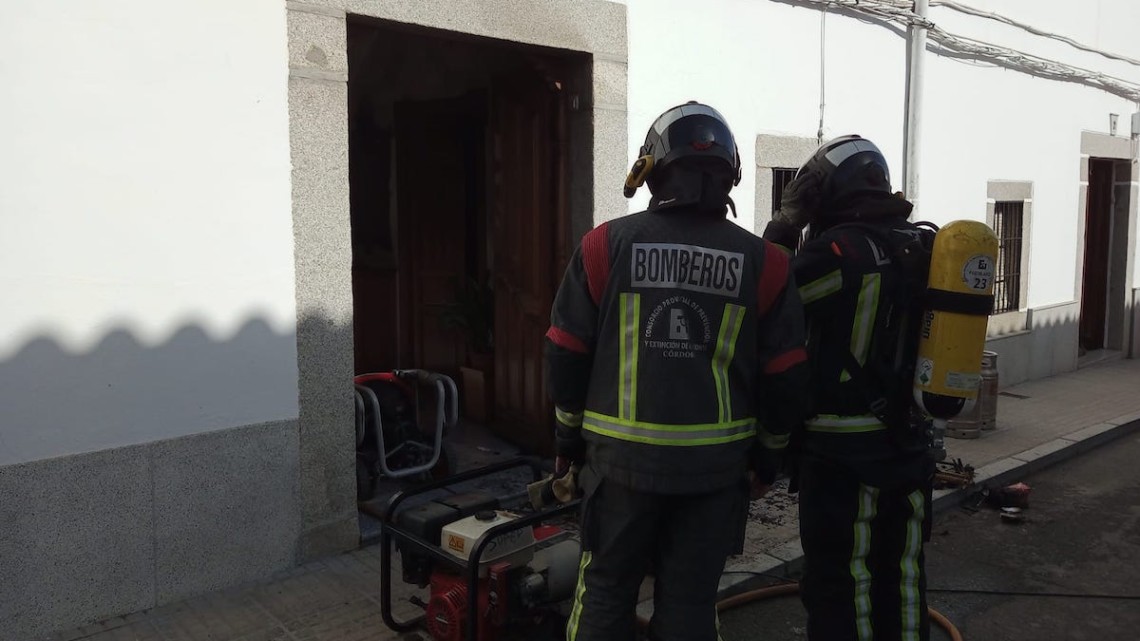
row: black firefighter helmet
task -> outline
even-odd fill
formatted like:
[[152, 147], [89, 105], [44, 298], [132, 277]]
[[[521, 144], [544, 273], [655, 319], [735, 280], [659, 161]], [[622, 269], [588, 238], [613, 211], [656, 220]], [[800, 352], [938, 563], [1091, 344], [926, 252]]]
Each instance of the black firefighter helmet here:
[[835, 214], [847, 209], [861, 198], [888, 196], [892, 194], [887, 160], [874, 143], [857, 135], [845, 135], [826, 142], [800, 167], [793, 181], [788, 184], [782, 196], [781, 208], [783, 217], [801, 228], [810, 224], [826, 221]]
[[[711, 196], [722, 206], [728, 201], [728, 192], [739, 183], [741, 176], [740, 155], [733, 135], [724, 117], [712, 107], [693, 101], [669, 109], [657, 118], [651, 127], [625, 182], [624, 195], [631, 199], [640, 186], [647, 182], [656, 202], [683, 204], [706, 200]], [[710, 188], [718, 194], [707, 194]]]

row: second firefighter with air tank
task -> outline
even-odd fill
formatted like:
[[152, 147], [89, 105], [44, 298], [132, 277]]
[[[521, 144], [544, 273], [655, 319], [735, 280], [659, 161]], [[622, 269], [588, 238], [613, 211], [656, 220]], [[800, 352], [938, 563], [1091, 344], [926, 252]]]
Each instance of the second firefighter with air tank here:
[[874, 144], [858, 136], [843, 136], [823, 144], [803, 165], [784, 193], [781, 207], [763, 236], [794, 253], [793, 269], [806, 312], [814, 415], [799, 433], [790, 463], [799, 492], [801, 540], [806, 557], [801, 592], [809, 617], [808, 636], [813, 640], [929, 639], [923, 545], [929, 534], [931, 492], [935, 460], [942, 458], [941, 433], [947, 421], [969, 407], [977, 396], [987, 319], [991, 307], [997, 240], [985, 224], [959, 220], [937, 231], [933, 225], [910, 223], [913, 206], [891, 189], [886, 160]]

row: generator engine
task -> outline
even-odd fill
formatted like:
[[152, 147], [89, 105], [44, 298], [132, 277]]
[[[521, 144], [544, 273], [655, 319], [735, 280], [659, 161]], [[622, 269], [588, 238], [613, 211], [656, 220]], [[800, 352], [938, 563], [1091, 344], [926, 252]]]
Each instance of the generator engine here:
[[[474, 584], [460, 567], [405, 547], [400, 549], [404, 582], [431, 588], [425, 616], [427, 631], [435, 641], [460, 641], [471, 638], [481, 641], [505, 640], [504, 630], [522, 630], [548, 619], [566, 616], [576, 584], [580, 547], [562, 528], [548, 524], [511, 530], [491, 538], [481, 555], [477, 580]], [[473, 493], [437, 499], [407, 510], [397, 516], [397, 526], [424, 540], [438, 543], [441, 550], [460, 561], [467, 561], [490, 529], [518, 519], [516, 514], [499, 508], [497, 500], [489, 495]], [[466, 629], [471, 588], [477, 591], [478, 628], [473, 635]]]

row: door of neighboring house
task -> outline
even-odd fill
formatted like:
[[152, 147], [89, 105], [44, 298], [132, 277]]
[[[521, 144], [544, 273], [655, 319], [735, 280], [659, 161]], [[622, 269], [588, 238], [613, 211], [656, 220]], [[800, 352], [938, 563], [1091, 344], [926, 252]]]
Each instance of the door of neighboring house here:
[[543, 370], [543, 337], [549, 326], [550, 306], [565, 263], [567, 216], [564, 172], [565, 122], [559, 85], [538, 74], [520, 74], [498, 81], [492, 90], [491, 129], [491, 217], [494, 241], [493, 269], [495, 304], [495, 429], [504, 437], [531, 452], [552, 454], [552, 408], [547, 399]]
[[1104, 348], [1107, 322], [1108, 291], [1112, 222], [1112, 199], [1114, 176], [1114, 165], [1112, 160], [1090, 159], [1085, 227], [1086, 232], [1079, 332], [1079, 343], [1082, 351], [1090, 351]]

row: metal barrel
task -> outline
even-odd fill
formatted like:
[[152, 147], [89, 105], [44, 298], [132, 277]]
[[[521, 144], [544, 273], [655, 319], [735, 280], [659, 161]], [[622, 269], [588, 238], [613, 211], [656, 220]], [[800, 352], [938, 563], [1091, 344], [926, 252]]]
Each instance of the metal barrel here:
[[975, 439], [979, 438], [981, 434], [980, 403], [975, 402], [970, 409], [961, 413], [954, 418], [948, 421], [945, 435], [947, 438], [964, 439]]
[[947, 423], [946, 437], [960, 439], [976, 439], [980, 437], [983, 430], [991, 430], [996, 428], [997, 397], [998, 391], [997, 353], [989, 351], [984, 351], [981, 366], [981, 382], [977, 400], [969, 410], [960, 414]]
[[980, 426], [982, 430], [992, 430], [997, 428], [997, 411], [999, 380], [997, 365], [998, 354], [991, 351], [984, 351], [981, 368], [981, 383], [977, 405], [979, 409]]

